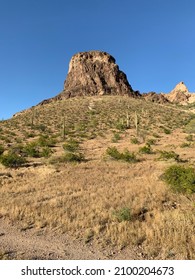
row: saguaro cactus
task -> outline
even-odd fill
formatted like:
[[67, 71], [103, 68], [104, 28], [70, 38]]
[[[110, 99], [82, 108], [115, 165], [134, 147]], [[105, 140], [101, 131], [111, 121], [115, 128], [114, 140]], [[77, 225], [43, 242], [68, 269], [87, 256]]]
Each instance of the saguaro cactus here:
[[135, 110], [135, 125], [136, 131], [136, 135], [138, 135], [138, 124], [139, 124], [137, 112]]

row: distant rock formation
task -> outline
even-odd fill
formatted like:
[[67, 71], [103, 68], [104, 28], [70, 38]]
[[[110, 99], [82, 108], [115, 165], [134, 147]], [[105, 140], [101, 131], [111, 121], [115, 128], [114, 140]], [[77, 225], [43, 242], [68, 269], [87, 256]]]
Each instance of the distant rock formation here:
[[140, 96], [139, 92], [133, 90], [127, 79], [126, 75], [121, 71], [120, 71], [118, 66], [115, 62], [115, 59], [109, 54], [105, 52], [99, 51], [90, 51], [86, 52], [81, 52], [74, 55], [71, 60], [69, 66], [68, 74], [66, 79], [64, 83], [64, 90], [59, 94], [55, 97], [51, 99], [42, 101], [41, 104], [47, 103], [53, 100], [59, 100], [72, 97], [85, 96], [118, 95], [127, 95], [131, 97], [135, 97]]
[[171, 103], [183, 104], [184, 105], [186, 104], [195, 102], [195, 95], [194, 93], [190, 93], [188, 89], [184, 83], [185, 82], [179, 82], [171, 92], [167, 94], [163, 94], [163, 96], [167, 98]]
[[169, 100], [162, 94], [158, 94], [154, 92], [151, 92], [147, 93], [143, 93], [142, 96], [145, 100], [161, 104], [169, 103]]

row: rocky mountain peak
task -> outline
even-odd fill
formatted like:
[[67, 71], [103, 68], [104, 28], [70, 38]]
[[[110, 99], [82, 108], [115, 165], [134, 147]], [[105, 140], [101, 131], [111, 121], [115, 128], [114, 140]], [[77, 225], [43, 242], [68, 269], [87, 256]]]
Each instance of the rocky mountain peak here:
[[67, 77], [64, 83], [64, 90], [62, 94], [66, 95], [67, 97], [82, 96], [105, 95], [128, 95], [132, 96], [136, 95], [133, 90], [129, 83], [125, 74], [121, 71], [120, 71], [118, 66], [115, 62], [115, 59], [109, 54], [105, 52], [99, 51], [90, 51], [86, 52], [81, 52], [74, 55], [71, 60], [69, 64], [69, 68]]
[[105, 52], [99, 51], [89, 51], [87, 52], [80, 52], [74, 55], [70, 60], [68, 73], [66, 79], [64, 83], [64, 88], [62, 92], [55, 97], [44, 101], [40, 103], [42, 104], [48, 103], [54, 100], [59, 100], [71, 97], [86, 96], [111, 95], [127, 95], [133, 97], [140, 96], [139, 92], [133, 90], [127, 79], [126, 74], [119, 70], [119, 66], [115, 63], [115, 59], [109, 54]]
[[175, 87], [170, 93], [178, 92], [185, 93], [189, 93], [188, 89], [182, 80], [181, 82], [176, 85]]

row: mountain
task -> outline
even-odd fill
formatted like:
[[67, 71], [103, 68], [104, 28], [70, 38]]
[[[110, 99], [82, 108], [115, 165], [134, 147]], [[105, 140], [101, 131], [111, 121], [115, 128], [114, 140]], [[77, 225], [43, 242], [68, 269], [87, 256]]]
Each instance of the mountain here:
[[50, 99], [44, 100], [41, 104], [52, 102], [54, 100], [60, 100], [72, 97], [85, 96], [117, 95], [126, 95], [132, 97], [136, 97], [140, 95], [138, 92], [134, 91], [129, 83], [125, 74], [120, 69], [119, 71], [119, 66], [115, 63], [115, 59], [109, 54], [105, 52], [99, 51], [89, 51], [87, 52], [80, 52], [74, 55], [71, 59], [69, 64], [69, 68], [68, 72], [67, 77], [64, 83], [64, 88], [62, 92], [55, 97]]

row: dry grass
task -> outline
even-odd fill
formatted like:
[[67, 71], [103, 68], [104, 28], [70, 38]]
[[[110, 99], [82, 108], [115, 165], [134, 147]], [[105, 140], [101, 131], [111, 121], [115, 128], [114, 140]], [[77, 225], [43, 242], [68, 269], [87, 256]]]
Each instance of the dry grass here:
[[[61, 156], [63, 152], [63, 140], [60, 135], [61, 127], [60, 119], [65, 111], [66, 115], [67, 138], [74, 138], [81, 142], [79, 148], [88, 161], [74, 164], [57, 162], [52, 166], [49, 159], [40, 159], [42, 165], [35, 167], [24, 167], [14, 170], [1, 167], [0, 186], [0, 216], [8, 217], [13, 221], [19, 221], [21, 228], [26, 230], [30, 227], [52, 229], [54, 228], [60, 232], [71, 232], [75, 238], [79, 238], [86, 242], [92, 242], [97, 246], [103, 247], [112, 246], [119, 248], [131, 246], [139, 247], [144, 259], [195, 259], [195, 214], [194, 194], [189, 196], [173, 193], [160, 178], [165, 169], [172, 164], [172, 161], [158, 161], [158, 150], [174, 151], [190, 164], [194, 166], [195, 153], [193, 149], [180, 147], [187, 135], [181, 129], [190, 117], [187, 113], [150, 103], [130, 99], [115, 97], [111, 98], [107, 97], [94, 100], [95, 113], [90, 113], [88, 107], [90, 99], [71, 99], [54, 105], [50, 104], [36, 108], [37, 116], [37, 122], [46, 126], [47, 133], [51, 136], [59, 134], [56, 138], [58, 141], [53, 150], [52, 158]], [[130, 163], [115, 161], [105, 158], [106, 149], [111, 146], [116, 146], [119, 151], [128, 150], [137, 154], [140, 162]], [[22, 138], [24, 133], [21, 129], [25, 122], [29, 123], [32, 112], [29, 111], [11, 120], [1, 123], [1, 127], [4, 132], [6, 127]], [[154, 134], [159, 136], [152, 148], [153, 154], [138, 154], [139, 149], [149, 139], [154, 138]], [[118, 221], [114, 213], [125, 207], [130, 208], [131, 220]], [[31, 141], [38, 138], [40, 131], [27, 125], [26, 134], [32, 130], [35, 135], [30, 140], [24, 136], [23, 141]], [[139, 134], [136, 135], [133, 118], [135, 110], [139, 114]], [[124, 129], [126, 109], [131, 117], [131, 129]], [[120, 132], [120, 139], [113, 143], [113, 131]], [[133, 144], [130, 140], [134, 137], [139, 138], [139, 144]], [[170, 134], [164, 133], [164, 127], [171, 130]], [[2, 144], [6, 147], [6, 142], [2, 139]], [[11, 144], [15, 143], [13, 138]]]

